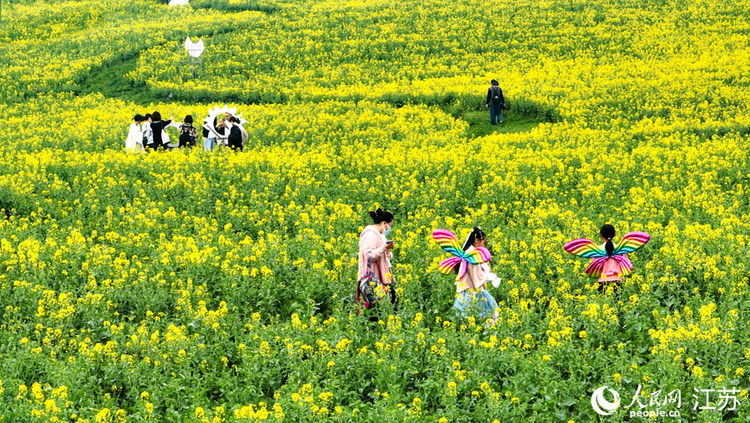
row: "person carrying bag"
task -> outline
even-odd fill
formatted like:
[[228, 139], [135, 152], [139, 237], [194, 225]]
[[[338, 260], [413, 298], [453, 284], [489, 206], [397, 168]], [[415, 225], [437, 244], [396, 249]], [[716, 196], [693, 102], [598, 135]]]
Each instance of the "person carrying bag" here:
[[491, 86], [488, 90], [486, 101], [486, 107], [490, 113], [490, 121], [491, 125], [495, 125], [497, 120], [498, 125], [503, 124], [503, 120], [502, 111], [505, 107], [505, 99], [502, 90], [499, 86], [499, 82], [493, 79], [491, 82]]
[[389, 287], [383, 284], [378, 276], [372, 271], [371, 260], [371, 254], [367, 254], [367, 269], [365, 274], [358, 282], [358, 287], [356, 295], [356, 300], [357, 304], [361, 304], [365, 309], [369, 309], [373, 307], [389, 293]]
[[379, 209], [369, 213], [373, 221], [372, 225], [366, 226], [360, 235], [359, 250], [359, 262], [356, 301], [358, 308], [371, 309], [387, 295], [390, 295], [392, 304], [396, 304], [396, 294], [393, 286], [394, 280], [390, 263], [394, 242], [387, 239], [393, 226], [393, 215], [389, 212]]

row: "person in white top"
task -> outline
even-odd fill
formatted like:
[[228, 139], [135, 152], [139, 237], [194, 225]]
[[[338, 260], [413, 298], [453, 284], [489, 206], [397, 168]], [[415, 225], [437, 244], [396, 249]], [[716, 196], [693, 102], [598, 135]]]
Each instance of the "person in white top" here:
[[134, 122], [130, 126], [128, 135], [126, 141], [126, 151], [130, 153], [131, 152], [139, 151], [143, 150], [143, 133], [141, 128], [141, 124], [144, 120], [143, 116], [137, 113], [133, 119]]
[[226, 147], [229, 145], [229, 137], [232, 124], [231, 120], [233, 117], [232, 113], [226, 112], [224, 118], [220, 120], [216, 126], [218, 135], [216, 142]]
[[180, 126], [173, 117], [170, 124], [164, 127], [162, 131], [162, 140], [164, 149], [171, 151], [179, 149], [180, 145], [179, 144], [179, 139], [172, 143], [171, 138], [166, 131], [167, 127], [172, 127], [180, 129]]

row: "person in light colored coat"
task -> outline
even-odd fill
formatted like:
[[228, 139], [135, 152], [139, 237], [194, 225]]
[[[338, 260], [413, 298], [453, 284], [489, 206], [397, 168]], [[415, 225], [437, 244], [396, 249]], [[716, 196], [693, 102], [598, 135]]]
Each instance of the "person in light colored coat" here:
[[131, 152], [143, 150], [143, 135], [141, 125], [144, 119], [142, 115], [136, 114], [133, 120], [134, 122], [130, 126], [128, 135], [126, 141], [126, 151], [130, 153]]

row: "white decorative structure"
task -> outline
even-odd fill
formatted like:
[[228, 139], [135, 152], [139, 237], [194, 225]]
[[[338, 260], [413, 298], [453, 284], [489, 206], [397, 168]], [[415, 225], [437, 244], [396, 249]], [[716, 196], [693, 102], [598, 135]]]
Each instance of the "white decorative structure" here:
[[[193, 79], [197, 78], [203, 69], [202, 59], [201, 56], [205, 50], [205, 47], [201, 37], [197, 43], [192, 41], [190, 37], [186, 37], [184, 44], [178, 46], [178, 53], [180, 64], [180, 74], [182, 78], [185, 68], [189, 69], [191, 75]], [[186, 56], [182, 51], [183, 46], [187, 54]]]
[[197, 43], [192, 42], [191, 37], [187, 37], [184, 44], [186, 50], [191, 57], [197, 58], [201, 56], [205, 49], [204, 44], [201, 37]]
[[208, 110], [209, 116], [205, 118], [203, 128], [209, 132], [209, 138], [216, 138], [217, 143], [221, 143], [226, 144], [229, 136], [229, 132], [227, 129], [224, 134], [220, 133], [214, 126], [214, 119], [217, 119], [217, 126], [224, 117], [225, 113], [229, 113], [240, 120], [240, 125], [244, 125], [248, 120], [242, 118], [243, 112], [237, 115], [235, 114], [237, 109], [236, 107], [230, 108], [225, 104], [222, 108], [216, 107]]
[[190, 0], [170, 0], [169, 5], [169, 6], [180, 5], [187, 5], [189, 1]]

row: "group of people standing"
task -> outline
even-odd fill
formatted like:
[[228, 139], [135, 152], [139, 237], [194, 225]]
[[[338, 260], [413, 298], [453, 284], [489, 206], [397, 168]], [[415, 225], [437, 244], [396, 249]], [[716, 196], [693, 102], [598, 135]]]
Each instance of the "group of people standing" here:
[[[184, 118], [183, 123], [178, 124], [173, 117], [167, 120], [162, 120], [160, 112], [156, 111], [147, 115], [136, 114], [130, 127], [126, 141], [126, 148], [127, 152], [146, 151], [171, 150], [196, 147], [198, 142], [198, 128], [194, 125], [193, 115], [188, 115]], [[204, 151], [212, 151], [222, 145], [235, 151], [242, 151], [248, 140], [248, 134], [238, 118], [226, 112], [223, 118], [215, 117], [213, 121], [213, 126], [208, 128], [201, 126]], [[170, 126], [174, 127], [179, 131], [178, 142], [172, 142], [166, 130]]]

